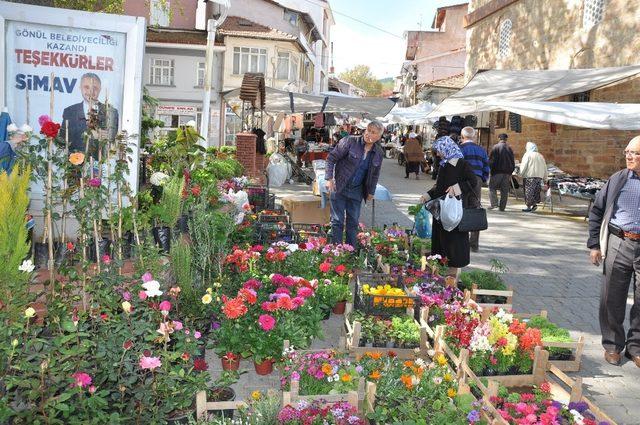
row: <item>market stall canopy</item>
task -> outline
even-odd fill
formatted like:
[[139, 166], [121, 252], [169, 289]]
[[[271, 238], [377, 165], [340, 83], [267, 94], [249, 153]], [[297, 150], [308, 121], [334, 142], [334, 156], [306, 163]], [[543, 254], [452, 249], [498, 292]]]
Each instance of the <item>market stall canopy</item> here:
[[[608, 85], [636, 75], [640, 73], [640, 66], [629, 66], [625, 67], [559, 70], [493, 70], [477, 73], [465, 87], [442, 102], [429, 114], [429, 119], [444, 116], [475, 114], [479, 112], [505, 110], [544, 121], [583, 127], [613, 129], [626, 129], [634, 123], [625, 122], [632, 113], [626, 111], [638, 108], [636, 104], [591, 103], [592, 106], [584, 106], [586, 103], [568, 102], [545, 102], [565, 95], [587, 91]], [[590, 117], [577, 115], [580, 108], [575, 108], [578, 103], [582, 111], [591, 113]], [[622, 122], [626, 128], [618, 127]], [[635, 124], [635, 130], [640, 124]]]
[[422, 102], [418, 104], [410, 107], [404, 108], [396, 106], [382, 119], [386, 122], [410, 125], [426, 124], [435, 120], [427, 117], [434, 108], [436, 106], [427, 102]]
[[[385, 98], [363, 98], [325, 93], [321, 96], [290, 92], [267, 87], [265, 95], [266, 99], [264, 110], [269, 113], [292, 113], [315, 112], [340, 113], [352, 115], [360, 115], [364, 117], [376, 117], [385, 116], [392, 109], [395, 104], [393, 100]], [[235, 104], [240, 106], [240, 89], [235, 89], [223, 93], [224, 100], [239, 114], [241, 108], [234, 108]]]

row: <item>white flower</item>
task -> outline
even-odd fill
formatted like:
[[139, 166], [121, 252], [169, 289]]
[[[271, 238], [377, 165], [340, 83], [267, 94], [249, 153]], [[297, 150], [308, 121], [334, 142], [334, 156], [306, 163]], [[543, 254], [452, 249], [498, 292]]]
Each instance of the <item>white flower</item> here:
[[155, 186], [160, 186], [164, 185], [169, 178], [170, 177], [166, 174], [161, 172], [156, 172], [151, 175], [150, 180], [151, 184]]
[[338, 382], [340, 378], [338, 374], [334, 374], [333, 377], [334, 381]]
[[333, 383], [333, 379], [332, 376], [328, 376], [327, 379], [327, 381], [331, 383], [332, 381]]
[[18, 131], [18, 126], [13, 123], [12, 123], [8, 125], [6, 129], [8, 133], [10, 133]]
[[34, 271], [35, 267], [31, 260], [29, 259], [26, 260], [25, 259], [21, 265], [20, 265], [18, 269], [23, 272], [30, 273]]
[[149, 297], [162, 296], [163, 292], [159, 290], [160, 283], [159, 282], [155, 280], [151, 280], [146, 282], [142, 284], [142, 286], [145, 290], [146, 295]]
[[296, 252], [299, 248], [298, 244], [293, 243], [295, 244], [290, 244], [287, 246], [287, 250], [291, 252]]
[[420, 367], [424, 367], [426, 366], [426, 362], [421, 358], [417, 358], [414, 363]]
[[511, 323], [513, 320], [513, 314], [509, 313], [502, 309], [498, 309], [500, 310], [496, 313], [496, 317], [500, 320], [507, 323]]
[[29, 133], [33, 132], [33, 128], [26, 124], [24, 124], [20, 127], [20, 131], [24, 133]]

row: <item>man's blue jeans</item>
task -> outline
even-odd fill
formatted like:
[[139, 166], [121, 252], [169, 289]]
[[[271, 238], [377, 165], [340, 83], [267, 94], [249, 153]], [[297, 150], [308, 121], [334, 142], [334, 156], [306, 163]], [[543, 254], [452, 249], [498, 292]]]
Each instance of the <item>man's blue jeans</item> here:
[[[343, 242], [343, 234], [346, 229], [346, 243], [357, 249], [357, 236], [359, 223], [359, 219], [362, 202], [362, 197], [347, 196], [343, 193], [338, 194], [334, 192], [330, 195], [331, 204], [332, 243], [339, 244]], [[346, 227], [345, 224], [345, 214], [346, 216]]]

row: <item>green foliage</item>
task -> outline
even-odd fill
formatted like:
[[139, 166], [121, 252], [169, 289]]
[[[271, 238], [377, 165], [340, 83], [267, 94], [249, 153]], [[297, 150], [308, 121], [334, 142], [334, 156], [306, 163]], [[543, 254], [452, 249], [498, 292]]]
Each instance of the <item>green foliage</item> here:
[[[560, 327], [542, 316], [535, 316], [530, 318], [527, 324], [530, 327], [540, 329], [543, 342], [571, 342], [573, 341], [568, 330]], [[548, 347], [544, 348], [549, 351], [551, 356], [556, 355], [571, 355], [571, 350], [566, 348]]]
[[393, 317], [391, 321], [391, 334], [396, 340], [399, 345], [417, 345], [420, 341], [420, 328], [419, 326], [412, 317]]
[[201, 290], [216, 278], [222, 275], [224, 260], [227, 253], [226, 249], [230, 236], [234, 229], [232, 216], [221, 211], [211, 210], [207, 201], [203, 200], [194, 205], [193, 214], [190, 220], [189, 227], [191, 231], [193, 263], [199, 284], [197, 288]]
[[15, 167], [11, 176], [0, 171], [0, 297], [6, 307], [16, 314], [22, 312], [27, 301], [28, 285], [30, 273], [18, 270], [29, 252], [29, 246], [27, 242], [27, 232], [25, 224], [25, 216], [29, 202], [28, 191], [30, 175], [29, 167], [23, 171]]
[[119, 14], [124, 14], [124, 0], [53, 0], [54, 7], [94, 12], [99, 12]]
[[463, 290], [466, 289], [471, 290], [473, 284], [476, 283], [479, 289], [496, 290], [506, 290], [507, 286], [502, 279], [497, 273], [490, 271], [475, 270], [468, 272], [462, 272], [460, 276], [461, 283], [459, 288]]
[[162, 197], [159, 203], [151, 207], [152, 213], [160, 225], [166, 226], [171, 228], [175, 227], [182, 212], [182, 193], [184, 185], [184, 178], [180, 175], [175, 175], [168, 180], [163, 187]]
[[380, 95], [382, 91], [382, 84], [372, 73], [368, 65], [357, 65], [356, 66], [340, 74], [339, 78], [352, 84], [361, 89], [366, 91], [368, 97], [375, 97]]
[[491, 267], [491, 271], [497, 274], [504, 274], [508, 272], [509, 268], [506, 264], [501, 261], [497, 259], [491, 259], [490, 262]]

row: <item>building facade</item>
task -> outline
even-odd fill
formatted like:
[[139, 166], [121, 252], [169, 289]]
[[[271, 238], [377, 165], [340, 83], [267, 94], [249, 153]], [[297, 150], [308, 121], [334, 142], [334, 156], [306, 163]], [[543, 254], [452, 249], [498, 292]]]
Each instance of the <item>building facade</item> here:
[[[593, 68], [633, 65], [638, 63], [637, 52], [640, 47], [640, 0], [482, 0], [471, 0], [465, 22], [467, 30], [467, 55], [465, 77], [467, 81], [480, 69], [560, 69]], [[507, 133], [517, 155], [522, 155], [527, 141], [534, 141], [545, 158], [567, 172], [582, 176], [605, 177], [624, 166], [623, 148], [636, 133], [628, 131], [596, 130], [551, 124], [522, 117], [522, 129], [519, 133], [508, 129], [509, 118], [507, 113], [492, 113], [490, 130], [494, 141], [499, 133]], [[611, 86], [557, 99], [561, 101], [585, 101], [631, 103], [640, 102], [640, 78], [633, 78]]]
[[464, 18], [467, 13], [468, 3], [460, 4], [438, 8], [434, 17], [431, 31], [406, 31], [407, 45], [405, 59], [396, 87], [396, 91], [401, 94], [401, 106], [411, 106], [419, 101], [420, 91], [431, 82], [446, 79], [460, 74], [464, 72], [466, 56], [466, 31], [464, 27]]

